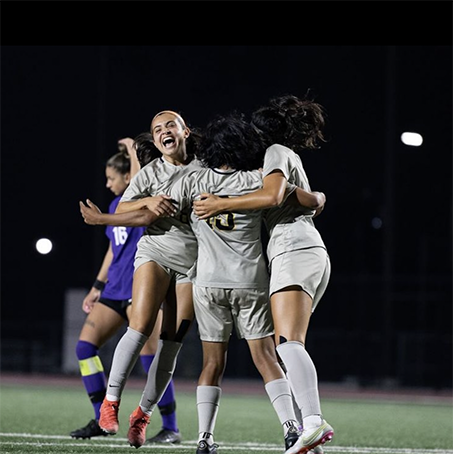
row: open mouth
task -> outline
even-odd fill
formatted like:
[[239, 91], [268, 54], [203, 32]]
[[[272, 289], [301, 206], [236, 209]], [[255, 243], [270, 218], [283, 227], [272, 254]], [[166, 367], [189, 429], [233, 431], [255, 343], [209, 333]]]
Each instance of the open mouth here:
[[175, 144], [175, 142], [174, 138], [170, 137], [166, 137], [162, 142], [164, 147], [167, 148], [168, 148]]

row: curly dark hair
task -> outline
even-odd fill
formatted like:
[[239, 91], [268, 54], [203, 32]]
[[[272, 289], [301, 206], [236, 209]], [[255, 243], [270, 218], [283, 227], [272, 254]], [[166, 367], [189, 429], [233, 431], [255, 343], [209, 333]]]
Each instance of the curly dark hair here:
[[255, 130], [244, 118], [243, 114], [237, 112], [233, 112], [226, 115], [218, 115], [208, 123], [203, 133], [198, 154], [199, 158], [206, 167], [213, 168], [219, 168], [223, 166], [228, 166], [237, 170], [252, 170], [257, 169], [263, 165], [264, 150], [260, 142], [260, 138]]
[[262, 140], [266, 148], [274, 143], [278, 143], [286, 146], [299, 153], [305, 149], [316, 149], [320, 148], [320, 142], [326, 142], [323, 134], [323, 130], [325, 126], [326, 116], [323, 106], [315, 102], [306, 95], [305, 98], [301, 99], [293, 95], [285, 95], [272, 98], [267, 105], [261, 107], [252, 113], [251, 123], [260, 134]]

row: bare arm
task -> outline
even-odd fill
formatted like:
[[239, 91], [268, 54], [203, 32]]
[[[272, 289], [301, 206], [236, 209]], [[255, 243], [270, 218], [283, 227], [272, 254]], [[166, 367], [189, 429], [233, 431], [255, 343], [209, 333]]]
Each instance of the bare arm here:
[[[263, 182], [263, 188], [248, 194], [242, 196], [231, 198], [223, 198], [210, 194], [205, 193], [201, 194], [202, 200], [193, 202], [194, 213], [201, 219], [206, 219], [221, 212], [248, 209], [262, 209], [269, 208], [281, 205], [285, 199], [285, 193], [287, 185], [287, 181], [282, 172], [277, 170], [264, 177]], [[288, 198], [288, 203], [295, 205], [300, 205], [317, 211], [314, 216], [315, 217], [320, 214], [324, 207], [326, 199], [325, 194], [321, 192], [310, 192], [298, 187], [294, 191]]]
[[[97, 275], [96, 280], [103, 282], [107, 282], [107, 278], [108, 270], [112, 262], [113, 258], [113, 254], [111, 246], [111, 242], [105, 255], [100, 269]], [[101, 290], [92, 287], [89, 292], [84, 299], [82, 305], [82, 310], [87, 313], [90, 313], [94, 305], [99, 299], [101, 294]]]
[[236, 197], [227, 198], [223, 198], [210, 194], [205, 193], [201, 194], [202, 200], [193, 202], [194, 213], [201, 219], [206, 219], [219, 213], [225, 211], [231, 211], [253, 209], [263, 209], [278, 206], [284, 201], [287, 181], [282, 172], [276, 171], [266, 176], [263, 180], [263, 188], [248, 194]]
[[295, 199], [291, 201], [298, 205], [299, 205], [315, 210], [317, 210], [324, 206], [326, 201], [326, 197], [324, 193], [315, 191], [311, 192], [298, 187], [296, 187], [295, 191], [291, 194], [290, 198]]
[[146, 226], [155, 221], [158, 217], [156, 214], [146, 209], [139, 210], [118, 214], [102, 213], [98, 207], [88, 199], [86, 200], [87, 205], [80, 201], [79, 203], [82, 216], [86, 224], [93, 225], [105, 225], [120, 226], [135, 227]]
[[132, 211], [141, 210], [147, 209], [159, 217], [162, 216], [170, 216], [177, 210], [174, 206], [171, 201], [171, 197], [164, 195], [158, 195], [160, 196], [148, 197], [144, 197], [140, 199], [132, 201], [122, 202], [119, 203], [116, 209], [116, 213], [127, 213]]

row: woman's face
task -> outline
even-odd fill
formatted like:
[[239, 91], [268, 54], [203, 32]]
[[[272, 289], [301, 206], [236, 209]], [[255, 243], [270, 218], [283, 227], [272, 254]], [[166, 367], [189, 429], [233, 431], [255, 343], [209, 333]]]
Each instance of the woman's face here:
[[129, 173], [123, 175], [116, 170], [110, 166], [106, 166], [106, 187], [109, 189], [117, 196], [121, 195], [125, 190], [130, 182]]
[[185, 141], [190, 133], [189, 129], [184, 125], [178, 116], [170, 112], [165, 112], [156, 116], [151, 123], [151, 132], [153, 139], [155, 145], [164, 156], [170, 160], [180, 160], [181, 158], [185, 159]]

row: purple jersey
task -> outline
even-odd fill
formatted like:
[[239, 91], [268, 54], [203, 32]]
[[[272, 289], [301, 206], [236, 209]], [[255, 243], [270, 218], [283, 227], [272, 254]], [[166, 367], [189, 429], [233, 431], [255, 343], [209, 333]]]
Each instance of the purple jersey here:
[[[108, 281], [102, 293], [102, 297], [115, 300], [126, 300], [132, 298], [132, 286], [134, 267], [133, 265], [138, 241], [141, 237], [146, 227], [136, 227], [106, 226], [106, 234], [111, 243], [113, 254], [113, 259], [108, 271]], [[117, 196], [111, 203], [109, 207], [109, 213], [114, 213], [122, 196]]]

